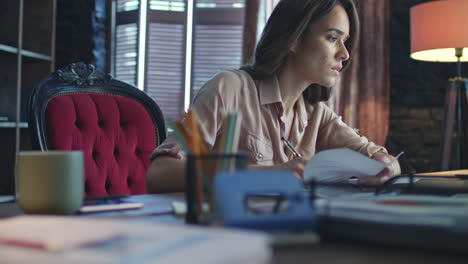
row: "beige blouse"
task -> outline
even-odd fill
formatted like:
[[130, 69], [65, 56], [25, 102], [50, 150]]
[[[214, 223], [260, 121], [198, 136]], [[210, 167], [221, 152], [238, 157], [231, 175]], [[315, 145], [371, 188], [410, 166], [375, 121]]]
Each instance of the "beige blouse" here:
[[[285, 134], [285, 125], [283, 121], [283, 108], [278, 81], [276, 77], [255, 82], [247, 72], [240, 70], [220, 72], [202, 87], [196, 96], [192, 105], [199, 117], [202, 136], [210, 148], [218, 149], [224, 124], [222, 113], [236, 110], [241, 113], [242, 119], [239, 142], [239, 150], [248, 152], [251, 158], [251, 162], [260, 165], [271, 165], [283, 163], [293, 158], [292, 154], [284, 145], [281, 140], [281, 136]], [[387, 152], [384, 148], [368, 141], [366, 137], [359, 135], [355, 130], [348, 126], [323, 102], [313, 105], [305, 102], [302, 95], [296, 104], [296, 113], [288, 139], [305, 159], [309, 159], [321, 150], [337, 148], [350, 148], [370, 157], [377, 151]], [[163, 144], [156, 148], [151, 157], [153, 159], [159, 155], [169, 155], [183, 159], [184, 155], [174, 137], [170, 135]]]

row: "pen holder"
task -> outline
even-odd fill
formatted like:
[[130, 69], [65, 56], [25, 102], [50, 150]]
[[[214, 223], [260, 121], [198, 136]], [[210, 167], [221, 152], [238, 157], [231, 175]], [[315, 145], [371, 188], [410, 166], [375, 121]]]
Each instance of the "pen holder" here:
[[187, 205], [186, 222], [194, 224], [208, 224], [212, 222], [214, 214], [214, 205], [213, 184], [215, 176], [219, 173], [224, 172], [232, 172], [236, 170], [245, 169], [247, 164], [248, 156], [244, 153], [227, 154], [213, 153], [200, 155], [187, 155], [186, 184], [186, 203]]

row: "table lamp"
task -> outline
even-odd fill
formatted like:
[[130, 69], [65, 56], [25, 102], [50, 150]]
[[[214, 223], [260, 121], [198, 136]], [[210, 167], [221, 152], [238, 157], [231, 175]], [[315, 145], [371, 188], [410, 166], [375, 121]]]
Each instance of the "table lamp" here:
[[[457, 169], [463, 169], [468, 167], [468, 162], [467, 157], [468, 151], [467, 147], [468, 133], [468, 97], [467, 90], [468, 84], [467, 79], [462, 77], [461, 66], [461, 62], [468, 61], [468, 0], [441, 0], [428, 2], [411, 7], [411, 58], [418, 60], [436, 62], [457, 62], [457, 73], [456, 77], [449, 79], [449, 83], [446, 95], [444, 108], [445, 116], [442, 130], [440, 170]], [[455, 139], [454, 145], [456, 149], [454, 158], [452, 153], [452, 149], [453, 139]], [[455, 137], [453, 132], [454, 126], [456, 130]], [[450, 162], [453, 158], [455, 162]], [[451, 164], [455, 166], [450, 167]]]

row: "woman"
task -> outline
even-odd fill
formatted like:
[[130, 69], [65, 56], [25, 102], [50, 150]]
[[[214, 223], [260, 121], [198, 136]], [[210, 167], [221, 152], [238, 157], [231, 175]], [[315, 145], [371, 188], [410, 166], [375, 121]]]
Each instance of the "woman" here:
[[[334, 86], [340, 73], [349, 62], [350, 56], [357, 41], [359, 23], [355, 7], [352, 0], [281, 0], [274, 10], [267, 23], [256, 49], [254, 63], [237, 70], [219, 73], [201, 89], [194, 100], [192, 107], [199, 116], [203, 137], [207, 145], [215, 149], [219, 146], [223, 124], [222, 112], [236, 110], [242, 113], [242, 122], [239, 149], [251, 153], [251, 168], [282, 169], [292, 171], [296, 177], [302, 179], [305, 163], [319, 151], [334, 148], [350, 148], [379, 161], [389, 162], [393, 159], [384, 148], [376, 145], [357, 133], [341, 121], [337, 115], [322, 102], [328, 100], [330, 95], [330, 87]], [[165, 192], [180, 191], [184, 189], [184, 179], [185, 163], [180, 147], [173, 138], [169, 137], [153, 154], [153, 161], [147, 173], [147, 187], [149, 192]], [[399, 173], [400, 169], [397, 161], [374, 177], [358, 178], [358, 184], [378, 184]], [[296, 158], [283, 144], [281, 137], [288, 138], [302, 156]]]

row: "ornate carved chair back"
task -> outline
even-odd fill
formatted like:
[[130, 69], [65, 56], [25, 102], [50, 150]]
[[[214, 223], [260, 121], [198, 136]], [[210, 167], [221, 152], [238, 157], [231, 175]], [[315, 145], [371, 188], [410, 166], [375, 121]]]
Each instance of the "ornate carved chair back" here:
[[140, 194], [146, 193], [146, 171], [150, 163], [149, 157], [156, 146], [166, 139], [166, 129], [162, 113], [155, 101], [144, 92], [135, 87], [112, 78], [110, 75], [96, 71], [93, 65], [81, 63], [73, 63], [59, 70], [37, 83], [33, 89], [29, 103], [29, 123], [33, 148], [44, 151], [51, 150], [83, 150], [85, 159], [85, 196], [98, 196]]

